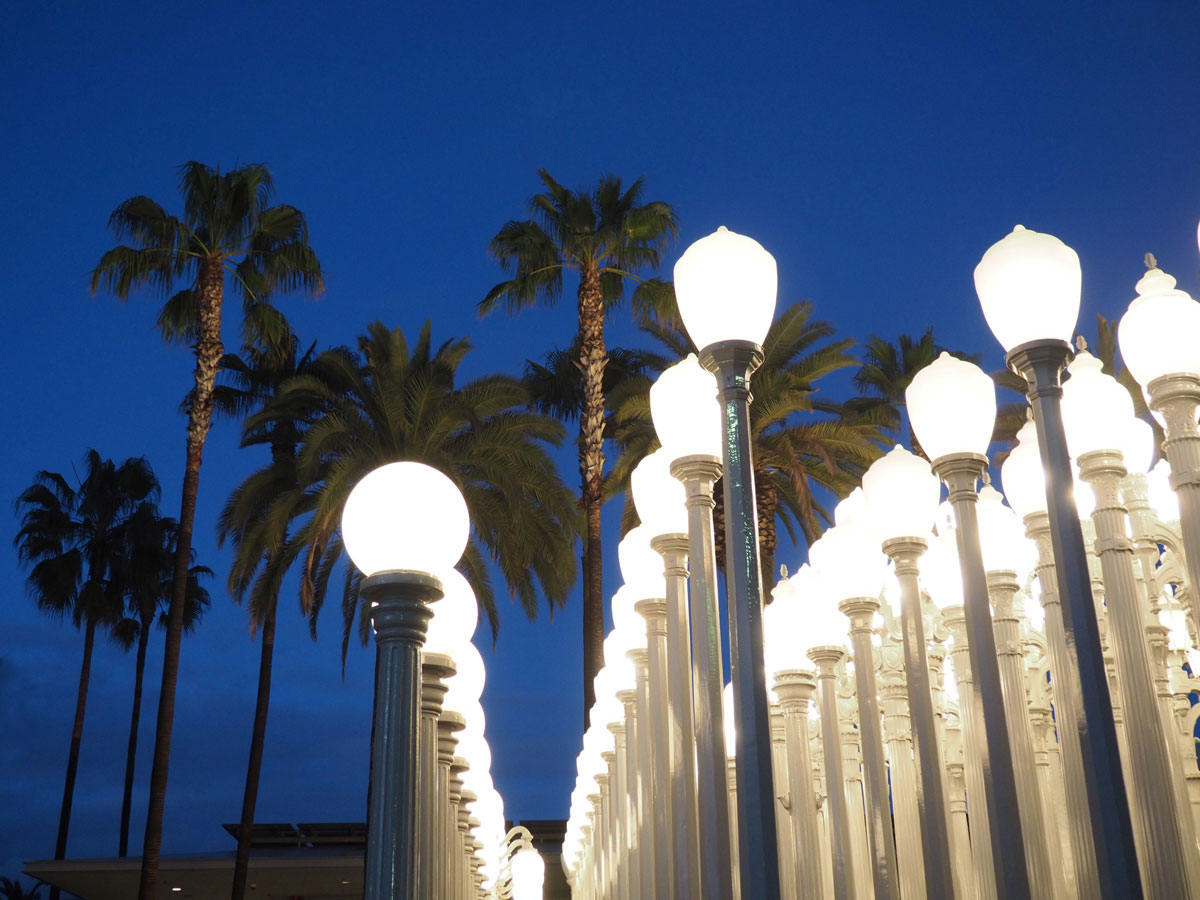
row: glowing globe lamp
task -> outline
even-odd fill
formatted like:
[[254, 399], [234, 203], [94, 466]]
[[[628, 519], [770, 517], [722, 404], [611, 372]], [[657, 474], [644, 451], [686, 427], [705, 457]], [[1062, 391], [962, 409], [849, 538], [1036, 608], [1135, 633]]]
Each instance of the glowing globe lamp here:
[[1200, 305], [1187, 293], [1176, 288], [1176, 279], [1157, 268], [1152, 268], [1137, 282], [1137, 295], [1118, 324], [1118, 340], [1122, 358], [1135, 379], [1145, 388], [1153, 380], [1167, 375], [1186, 373], [1200, 376]]
[[670, 534], [687, 534], [688, 527], [684, 485], [669, 474], [671, 460], [666, 449], [660, 449], [643, 458], [631, 474], [631, 486], [635, 508], [649, 538]]
[[1045, 513], [1047, 509], [1045, 473], [1041, 459], [1035, 423], [1031, 420], [1025, 423], [1017, 434], [1017, 443], [1001, 466], [1001, 477], [1005, 493], [1015, 512], [1023, 518], [1034, 513]]
[[757, 241], [721, 227], [714, 233], [693, 243], [674, 266], [674, 283], [679, 312], [692, 342], [702, 350], [721, 341], [739, 340], [761, 345], [774, 315], [778, 287], [776, 261]]
[[717, 385], [715, 375], [701, 366], [695, 354], [690, 354], [680, 362], [666, 369], [650, 388], [649, 394], [652, 418], [655, 430], [669, 463], [681, 457], [696, 455], [720, 457], [722, 436], [721, 406], [717, 398]]
[[519, 851], [511, 860], [512, 900], [543, 900], [545, 866], [540, 854], [532, 848], [526, 848]]
[[643, 525], [639, 525], [628, 532], [618, 545], [618, 557], [621, 573], [626, 586], [633, 595], [633, 601], [650, 598], [662, 598], [666, 596], [666, 584], [662, 557], [651, 548], [649, 530]]
[[453, 568], [436, 574], [443, 585], [443, 597], [429, 606], [434, 614], [429, 623], [424, 652], [442, 654], [456, 659], [460, 649], [471, 640], [478, 624], [478, 605], [475, 595], [463, 575]]
[[1014, 511], [1004, 504], [1002, 494], [990, 485], [985, 485], [979, 492], [977, 513], [985, 571], [1012, 571], [1017, 573], [1018, 580], [1022, 584], [1037, 562], [1036, 546], [1026, 537], [1024, 527]]
[[875, 522], [875, 528], [882, 540], [904, 537], [923, 537], [931, 531], [940, 498], [940, 481], [933, 473], [928, 462], [897, 444], [888, 454], [873, 463], [863, 477], [863, 488], [870, 517]]
[[952, 454], [965, 453], [985, 455], [993, 433], [996, 415], [995, 386], [990, 377], [977, 366], [943, 352], [936, 361], [917, 372], [906, 391], [906, 404], [914, 433], [931, 460]]
[[1101, 361], [1085, 351], [1080, 351], [1068, 367], [1070, 378], [1063, 383], [1062, 415], [1069, 451], [1075, 457], [1101, 450], [1121, 450], [1126, 442], [1125, 424], [1134, 414], [1132, 399], [1128, 391], [1113, 378], [1103, 373]]

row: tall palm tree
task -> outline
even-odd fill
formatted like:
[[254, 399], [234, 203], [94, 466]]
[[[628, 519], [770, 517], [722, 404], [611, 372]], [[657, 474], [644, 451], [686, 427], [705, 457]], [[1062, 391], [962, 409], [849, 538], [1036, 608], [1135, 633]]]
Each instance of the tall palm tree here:
[[[126, 597], [126, 614], [110, 630], [110, 637], [126, 651], [136, 645], [135, 678], [119, 834], [119, 857], [127, 856], [132, 795], [144, 680], [144, 671], [150, 632], [156, 618], [160, 627], [165, 628], [174, 570], [175, 549], [178, 538], [178, 526], [174, 518], [159, 516], [157, 503], [144, 502], [127, 519], [123, 537], [124, 549], [117, 571], [121, 590]], [[209, 594], [200, 582], [201, 577], [212, 577], [211, 569], [193, 564], [189, 569], [183, 629], [185, 634], [193, 632], [210, 602]]]
[[653, 303], [658, 282], [643, 280], [660, 266], [662, 250], [678, 236], [675, 211], [663, 201], [643, 202], [644, 179], [639, 178], [624, 191], [619, 178], [603, 175], [594, 189], [573, 191], [556, 182], [544, 168], [538, 171], [546, 190], [530, 200], [531, 219], [506, 223], [490, 242], [489, 252], [512, 277], [495, 285], [478, 304], [482, 315], [502, 306], [511, 314], [536, 304], [555, 306], [561, 297], [565, 270], [577, 272], [578, 363], [583, 376], [579, 455], [582, 508], [585, 514], [583, 644], [585, 720], [594, 700], [592, 680], [603, 664], [603, 602], [601, 536], [601, 511], [604, 499], [604, 412], [603, 377], [607, 359], [604, 331], [606, 316], [620, 304], [627, 280], [639, 285], [632, 298], [635, 309]]
[[[847, 410], [841, 402], [819, 398], [822, 378], [857, 363], [850, 351], [853, 339], [835, 339], [832, 324], [812, 318], [813, 304], [804, 301], [784, 308], [774, 320], [763, 342], [764, 361], [754, 373], [750, 424], [763, 584], [773, 584], [778, 523], [782, 524], [794, 543], [801, 537], [810, 544], [832, 519], [825, 496], [842, 497], [852, 489], [870, 463], [881, 454], [883, 434], [877, 424]], [[610, 494], [627, 489], [629, 475], [638, 462], [658, 445], [650, 416], [649, 389], [659, 370], [696, 349], [670, 313], [659, 322], [642, 321], [641, 329], [666, 349], [664, 356], [642, 355], [651, 364], [647, 373], [629, 378], [613, 395], [612, 438], [622, 452], [607, 481]], [[717, 541], [723, 545], [723, 497], [716, 491]]]
[[[293, 507], [280, 499], [296, 500], [301, 496], [296, 471], [296, 448], [302, 434], [302, 421], [281, 416], [243, 430], [242, 446], [267, 445], [271, 461], [237, 488], [222, 510], [218, 534], [219, 545], [231, 539], [236, 555], [227, 583], [236, 602], [248, 602], [252, 632], [258, 632], [261, 644], [258, 683], [231, 896], [236, 900], [245, 896], [251, 839], [260, 779], [271, 688], [277, 605], [283, 573], [294, 557], [280, 552], [288, 543], [288, 525]], [[245, 417], [260, 411], [292, 377], [307, 374], [321, 377], [314, 344], [304, 354], [298, 354], [298, 339], [291, 333], [282, 349], [251, 345], [244, 348], [244, 358], [228, 353], [222, 361], [222, 378], [216, 389], [216, 411], [230, 416]], [[282, 520], [263, 515], [269, 507], [286, 510]], [[246, 518], [248, 497], [256, 507]]]
[[[117, 573], [124, 549], [124, 530], [128, 518], [144, 500], [157, 500], [159, 486], [145, 458], [129, 458], [119, 466], [90, 449], [84, 457], [84, 474], [75, 486], [63, 474], [42, 470], [35, 475], [33, 483], [18, 496], [14, 506], [20, 517], [20, 527], [14, 541], [20, 563], [30, 568], [25, 588], [41, 610], [57, 618], [69, 617], [85, 633], [83, 654], [54, 859], [64, 859], [86, 709], [96, 627], [112, 625], [120, 618], [124, 597]], [[59, 890], [53, 887], [51, 897], [56, 898]]]
[[133, 290], [144, 287], [169, 296], [157, 322], [165, 340], [192, 344], [195, 356], [194, 383], [188, 404], [186, 452], [177, 549], [164, 650], [164, 661], [138, 900], [153, 900], [156, 895], [180, 648], [201, 459], [213, 412], [213, 388], [223, 350], [222, 315], [226, 278], [231, 279], [243, 301], [243, 335], [270, 345], [286, 338], [285, 323], [269, 301], [272, 294], [298, 288], [314, 294], [323, 288], [321, 267], [309, 243], [305, 216], [291, 205], [270, 205], [275, 188], [267, 166], [253, 163], [224, 173], [192, 160], [179, 169], [184, 215], [177, 218], [147, 196], [134, 196], [117, 207], [108, 222], [118, 239], [130, 241], [105, 252], [91, 276], [91, 291], [105, 288], [124, 301]]
[[43, 883], [39, 882], [27, 890], [18, 880], [14, 880], [7, 877], [0, 877], [0, 900], [40, 900], [41, 896], [40, 890]]

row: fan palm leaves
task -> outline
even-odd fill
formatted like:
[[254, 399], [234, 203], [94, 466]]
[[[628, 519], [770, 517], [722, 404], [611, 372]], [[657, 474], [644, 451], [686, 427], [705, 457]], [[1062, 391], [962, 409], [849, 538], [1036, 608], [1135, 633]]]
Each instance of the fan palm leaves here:
[[126, 528], [129, 518], [143, 502], [157, 500], [159, 486], [146, 459], [132, 458], [118, 465], [90, 449], [84, 457], [82, 478], [73, 481], [58, 472], [40, 471], [14, 502], [21, 523], [14, 541], [20, 563], [29, 569], [26, 591], [42, 611], [57, 618], [68, 618], [86, 633], [54, 859], [63, 859], [65, 855], [86, 708], [96, 627], [111, 627], [122, 618], [125, 592], [120, 578], [126, 546]]
[[634, 309], [651, 315], [664, 294], [663, 284], [649, 277], [660, 265], [662, 251], [678, 236], [675, 211], [662, 201], [643, 202], [644, 180], [639, 178], [626, 188], [616, 176], [602, 176], [593, 189], [571, 190], [558, 183], [544, 168], [538, 172], [546, 190], [529, 201], [530, 219], [508, 221], [492, 239], [488, 251], [512, 277], [495, 285], [478, 304], [482, 315], [502, 307], [511, 314], [537, 304], [554, 307], [562, 296], [565, 271], [577, 272], [577, 355], [574, 361], [582, 373], [579, 427], [580, 504], [585, 514], [583, 641], [585, 700], [585, 720], [593, 701], [593, 679], [603, 664], [603, 604], [601, 536], [601, 511], [604, 500], [604, 372], [608, 362], [604, 332], [607, 315], [621, 304], [627, 280], [637, 285], [631, 298]]
[[153, 900], [156, 892], [181, 637], [202, 452], [213, 416], [213, 387], [223, 351], [222, 320], [226, 279], [232, 282], [242, 300], [242, 331], [252, 342], [273, 345], [287, 338], [285, 323], [269, 301], [274, 294], [296, 289], [316, 294], [323, 286], [320, 264], [310, 246], [305, 218], [294, 206], [271, 204], [275, 186], [269, 169], [263, 164], [252, 164], [224, 172], [192, 160], [180, 168], [180, 188], [183, 199], [183, 216], [172, 215], [148, 196], [134, 196], [118, 206], [108, 222], [121, 244], [105, 253], [91, 274], [91, 290], [107, 289], [122, 300], [143, 287], [168, 298], [157, 321], [164, 340], [192, 345], [195, 357], [194, 384], [188, 402], [186, 455], [179, 521], [179, 535], [164, 650], [164, 663], [138, 900]]
[[[460, 564], [495, 632], [500, 625], [488, 564], [496, 564], [510, 594], [532, 619], [541, 593], [553, 609], [564, 602], [575, 575], [575, 547], [578, 515], [571, 494], [556, 473], [547, 448], [561, 444], [564, 428], [556, 421], [528, 408], [529, 393], [516, 378], [492, 374], [458, 384], [457, 371], [472, 345], [458, 338], [435, 346], [428, 321], [412, 344], [399, 328], [389, 329], [377, 321], [359, 338], [356, 352], [342, 349], [326, 352], [317, 360], [321, 373], [297, 376], [286, 383], [275, 398], [245, 424], [248, 431], [285, 419], [304, 424], [296, 458], [296, 488], [270, 498], [274, 476], [263, 469], [236, 494], [228, 510], [231, 523], [258, 516], [276, 531], [289, 522], [297, 524], [292, 538], [278, 542], [279, 570], [301, 561], [301, 607], [312, 616], [320, 609], [344, 551], [339, 529], [343, 503], [358, 480], [379, 466], [399, 460], [421, 461], [446, 473], [462, 489], [471, 517], [472, 535]], [[343, 575], [344, 651], [358, 613], [358, 575], [348, 564]]]
[[[852, 338], [836, 338], [832, 324], [813, 317], [813, 304], [804, 301], [784, 308], [773, 322], [763, 343], [764, 361], [752, 377], [750, 424], [758, 515], [760, 554], [764, 583], [773, 583], [778, 524], [782, 524], [792, 541], [813, 542], [832, 518], [827, 498], [844, 496], [852, 489], [870, 463], [880, 455], [883, 435], [878, 425], [848, 411], [841, 402], [819, 397], [822, 380], [832, 373], [855, 365]], [[610, 494], [626, 489], [632, 468], [658, 445], [650, 416], [649, 389], [657, 372], [651, 371], [627, 380], [613, 395], [612, 437], [621, 452], [608, 481]], [[658, 322], [642, 322], [642, 328], [674, 357], [696, 351], [687, 336], [668, 315]], [[717, 525], [722, 521], [721, 491], [717, 491]], [[717, 527], [719, 541], [724, 530]]]

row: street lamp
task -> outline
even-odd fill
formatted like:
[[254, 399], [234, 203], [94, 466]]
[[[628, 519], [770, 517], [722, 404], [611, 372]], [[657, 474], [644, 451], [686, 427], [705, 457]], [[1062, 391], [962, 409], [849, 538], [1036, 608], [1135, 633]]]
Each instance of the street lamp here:
[[469, 535], [469, 520], [464, 498], [452, 481], [436, 469], [414, 462], [397, 462], [378, 468], [359, 481], [345, 503], [341, 530], [347, 553], [363, 574], [362, 593], [370, 602], [378, 656], [370, 806], [365, 881], [366, 900], [418, 900], [417, 816], [418, 812], [418, 733], [420, 718], [421, 650], [432, 613], [429, 604], [442, 598], [442, 584], [432, 573], [451, 569], [463, 552]]
[[691, 245], [676, 264], [673, 277], [679, 311], [690, 337], [701, 350], [701, 364], [717, 375], [726, 431], [722, 450], [726, 520], [726, 575], [731, 625], [730, 638], [738, 745], [736, 760], [741, 895], [748, 900], [777, 900], [780, 894], [770, 736], [769, 706], [763, 666], [762, 599], [756, 510], [749, 427], [750, 375], [762, 362], [761, 346], [772, 321], [777, 293], [777, 273], [774, 258], [754, 240], [723, 228]]
[[1081, 292], [1081, 273], [1077, 254], [1056, 238], [1020, 227], [988, 249], [975, 270], [975, 284], [986, 320], [1007, 353], [1007, 364], [1027, 380], [1046, 480], [1048, 514], [1070, 666], [1079, 673], [1080, 703], [1073, 721], [1062, 720], [1061, 728], [1075, 728], [1080, 736], [1092, 830], [1099, 870], [1100, 897], [1139, 900], [1142, 890], [1132, 829], [1082, 531], [1072, 494], [1073, 480], [1061, 415], [1061, 373], [1072, 354], [1069, 342], [1077, 319]]
[[918, 579], [918, 560], [927, 548], [927, 536], [932, 530], [941, 488], [928, 463], [898, 445], [871, 466], [863, 476], [863, 489], [869, 513], [882, 543], [882, 549], [893, 562], [901, 590], [901, 612], [904, 661], [915, 754], [917, 760], [916, 795], [922, 842], [926, 890], [936, 897], [955, 898], [943, 772], [936, 731]]

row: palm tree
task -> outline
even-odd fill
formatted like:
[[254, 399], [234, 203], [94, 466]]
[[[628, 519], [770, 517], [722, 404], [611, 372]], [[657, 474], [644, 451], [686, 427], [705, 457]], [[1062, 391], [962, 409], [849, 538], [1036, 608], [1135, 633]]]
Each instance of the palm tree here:
[[607, 315], [621, 304], [626, 280], [640, 285], [631, 298], [635, 309], [652, 306], [659, 283], [643, 281], [643, 274], [659, 268], [662, 250], [678, 236], [675, 211], [664, 202], [642, 202], [644, 179], [640, 178], [624, 191], [618, 178], [603, 175], [594, 189], [573, 191], [557, 183], [545, 169], [538, 170], [546, 190], [530, 199], [531, 220], [507, 222], [490, 242], [489, 252], [513, 277], [494, 286], [478, 305], [482, 315], [502, 306], [511, 314], [536, 304], [554, 306], [561, 297], [565, 270], [577, 271], [578, 361], [582, 376], [579, 454], [581, 485], [581, 506], [585, 514], [583, 639], [584, 651], [585, 720], [594, 700], [592, 682], [603, 663], [603, 603], [601, 537], [601, 510], [603, 503], [604, 372], [607, 362], [604, 328]]
[[[119, 466], [90, 449], [84, 457], [84, 475], [74, 487], [60, 472], [38, 471], [31, 486], [18, 495], [14, 506], [20, 517], [20, 528], [14, 540], [20, 563], [30, 568], [25, 588], [41, 610], [57, 618], [69, 616], [77, 627], [84, 627], [85, 640], [54, 859], [64, 859], [87, 700], [96, 626], [110, 626], [120, 618], [124, 598], [117, 572], [123, 555], [126, 520], [144, 500], [157, 500], [159, 486], [145, 458], [130, 458]], [[50, 897], [57, 898], [58, 888], [53, 888]]]
[[135, 289], [145, 287], [169, 296], [157, 322], [166, 341], [192, 343], [196, 361], [188, 411], [186, 452], [177, 548], [164, 649], [164, 661], [138, 900], [153, 900], [156, 893], [181, 637], [202, 453], [213, 415], [213, 388], [222, 353], [222, 311], [226, 278], [232, 278], [243, 300], [243, 335], [271, 346], [287, 336], [281, 317], [268, 300], [273, 293], [299, 288], [314, 294], [323, 288], [321, 267], [309, 244], [307, 224], [301, 211], [287, 205], [268, 205], [275, 191], [271, 174], [263, 164], [252, 164], [223, 173], [193, 160], [180, 167], [180, 187], [185, 205], [182, 218], [171, 215], [149, 197], [137, 196], [123, 202], [108, 220], [117, 238], [131, 241], [105, 252], [91, 276], [91, 291], [104, 287], [123, 300]]
[[[283, 497], [293, 501], [301, 497], [296, 471], [296, 448], [302, 433], [299, 420], [278, 417], [243, 431], [242, 446], [267, 445], [271, 461], [237, 488], [222, 511], [217, 542], [233, 541], [236, 556], [227, 582], [234, 600], [242, 604], [248, 598], [252, 632], [259, 632], [261, 642], [259, 675], [231, 896], [236, 900], [245, 896], [249, 857], [269, 709], [277, 605], [283, 573], [295, 556], [279, 552], [288, 542], [288, 527], [293, 506], [279, 502]], [[292, 377], [308, 374], [321, 377], [313, 343], [303, 355], [298, 355], [298, 339], [293, 333], [279, 350], [251, 345], [244, 349], [245, 359], [228, 353], [222, 361], [223, 380], [216, 386], [216, 410], [221, 414], [244, 417], [260, 411]], [[261, 514], [271, 507], [286, 510], [281, 521]]]
[[[158, 515], [157, 503], [143, 502], [126, 521], [123, 557], [117, 571], [121, 589], [126, 596], [127, 614], [109, 630], [112, 640], [127, 651], [136, 644], [135, 678], [119, 834], [119, 857], [127, 856], [132, 795], [144, 678], [144, 670], [150, 631], [157, 617], [160, 627], [166, 627], [166, 609], [171, 593], [178, 526], [174, 519]], [[200, 582], [200, 577], [211, 577], [212, 573], [207, 567], [192, 565], [189, 571], [183, 630], [185, 634], [193, 631], [209, 604], [209, 594]]]
[[[870, 463], [880, 455], [883, 436], [877, 424], [847, 410], [841, 402], [817, 398], [823, 377], [857, 362], [850, 352], [853, 339], [835, 339], [832, 324], [812, 318], [813, 304], [804, 301], [784, 308], [771, 325], [763, 344], [764, 360], [753, 376], [750, 421], [763, 584], [774, 584], [774, 559], [777, 546], [777, 524], [781, 522], [794, 543], [801, 537], [810, 544], [831, 520], [831, 512], [821, 495], [843, 496], [851, 490]], [[627, 489], [629, 475], [638, 462], [658, 445], [650, 417], [649, 389], [658, 370], [696, 349], [673, 315], [665, 314], [660, 322], [643, 321], [640, 327], [668, 350], [664, 357], [645, 354], [652, 371], [630, 378], [613, 396], [612, 438], [622, 452], [608, 480], [609, 494]], [[723, 499], [718, 489], [715, 515], [718, 544], [723, 544]], [[723, 554], [718, 546], [718, 560], [723, 562]]]
[[0, 900], [40, 900], [41, 895], [40, 890], [43, 883], [39, 882], [29, 889], [23, 887], [19, 880], [14, 880], [7, 877], [0, 877]]

